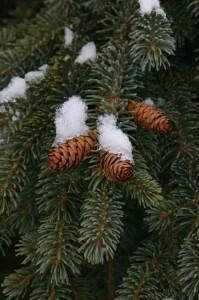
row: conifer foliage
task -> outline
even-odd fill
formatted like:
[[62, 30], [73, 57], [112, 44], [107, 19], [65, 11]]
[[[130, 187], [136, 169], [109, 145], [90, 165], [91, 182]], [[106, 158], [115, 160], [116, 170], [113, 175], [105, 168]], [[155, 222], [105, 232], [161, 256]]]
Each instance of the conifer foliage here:
[[198, 300], [199, 291], [199, 84], [199, 48], [198, 44], [199, 0], [161, 0], [84, 0], [55, 0], [29, 1], [19, 0], [1, 16], [0, 29], [0, 260], [0, 300], [175, 300]]

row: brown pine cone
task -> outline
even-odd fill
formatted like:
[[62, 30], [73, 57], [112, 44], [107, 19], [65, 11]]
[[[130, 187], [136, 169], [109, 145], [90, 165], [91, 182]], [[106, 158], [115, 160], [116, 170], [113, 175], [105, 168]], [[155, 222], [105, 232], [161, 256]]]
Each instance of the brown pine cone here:
[[152, 106], [144, 103], [134, 102], [129, 102], [127, 106], [127, 110], [132, 111], [136, 122], [140, 125], [147, 129], [162, 133], [168, 132], [172, 127], [171, 121], [168, 118], [163, 111], [158, 108]]
[[87, 136], [82, 136], [72, 138], [72, 139], [65, 142], [52, 149], [48, 156], [48, 166], [52, 169], [58, 171], [70, 170], [71, 169], [78, 166], [81, 162], [95, 146], [96, 144], [96, 139], [94, 135], [91, 134]]
[[130, 180], [132, 178], [134, 169], [132, 163], [126, 160], [122, 160], [117, 154], [113, 154], [108, 152], [106, 152], [102, 155], [101, 160], [101, 167], [103, 170], [106, 176], [107, 177], [112, 180], [115, 181], [122, 182], [126, 182]]

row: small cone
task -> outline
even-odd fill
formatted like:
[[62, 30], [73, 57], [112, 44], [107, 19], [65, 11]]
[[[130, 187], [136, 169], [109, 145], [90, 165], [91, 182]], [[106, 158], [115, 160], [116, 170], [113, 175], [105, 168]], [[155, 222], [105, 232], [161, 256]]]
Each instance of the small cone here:
[[136, 122], [140, 125], [147, 129], [149, 129], [157, 132], [164, 133], [168, 132], [172, 127], [171, 121], [168, 118], [163, 111], [158, 108], [152, 106], [144, 103], [134, 102], [129, 102], [127, 106], [127, 111], [132, 111]]
[[52, 149], [48, 156], [48, 164], [49, 168], [50, 168], [57, 171], [62, 171], [69, 170], [78, 166], [81, 162], [95, 146], [96, 144], [96, 139], [94, 135], [89, 135], [87, 136], [83, 136], [75, 137], [57, 146], [57, 147]]
[[134, 169], [132, 163], [126, 160], [122, 160], [118, 155], [107, 152], [106, 152], [102, 155], [101, 160], [101, 167], [103, 170], [106, 176], [107, 177], [112, 180], [115, 181], [122, 182], [126, 182], [130, 180], [132, 178]]

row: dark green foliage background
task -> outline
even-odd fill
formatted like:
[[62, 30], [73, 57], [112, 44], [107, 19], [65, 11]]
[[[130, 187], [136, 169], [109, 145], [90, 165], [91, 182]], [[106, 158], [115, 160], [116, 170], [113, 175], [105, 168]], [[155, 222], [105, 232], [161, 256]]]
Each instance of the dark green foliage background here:
[[[1, 284], [0, 299], [39, 300], [161, 300], [169, 298], [177, 300], [199, 300], [199, 107], [198, 97], [199, 85], [199, 0], [162, 0], [161, 4], [168, 18], [155, 14], [140, 16], [138, 0], [60, 0], [8, 1], [0, 0], [0, 90], [4, 88], [14, 76], [24, 77], [26, 72], [37, 69], [46, 62], [49, 66], [44, 81], [30, 85], [26, 99], [19, 99], [13, 103], [0, 103], [0, 147], [0, 278]], [[47, 156], [55, 136], [54, 119], [56, 108], [73, 95], [81, 95], [88, 105], [88, 126], [96, 132], [96, 120], [100, 114], [113, 113], [118, 117], [118, 125], [129, 137], [134, 147], [135, 173], [132, 181], [124, 185], [108, 181], [104, 176], [99, 166], [100, 150], [94, 150], [78, 168], [68, 173], [55, 173], [48, 169]], [[167, 134], [163, 135], [148, 131], [138, 126], [125, 108], [129, 100], [143, 101], [150, 96], [157, 106], [164, 110], [173, 123], [173, 130]], [[95, 41], [97, 48], [97, 62], [80, 65], [73, 63], [81, 48], [87, 41]], [[64, 48], [64, 27], [73, 25], [74, 39], [72, 47]], [[99, 246], [95, 242], [103, 225], [103, 245]], [[15, 118], [19, 112], [20, 118]]]

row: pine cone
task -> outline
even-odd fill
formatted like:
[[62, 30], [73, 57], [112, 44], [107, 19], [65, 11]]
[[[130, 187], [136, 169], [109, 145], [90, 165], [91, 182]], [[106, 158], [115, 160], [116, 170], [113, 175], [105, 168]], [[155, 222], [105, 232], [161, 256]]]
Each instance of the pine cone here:
[[172, 127], [171, 121], [169, 120], [163, 111], [158, 108], [152, 106], [144, 103], [134, 102], [130, 102], [127, 106], [127, 110], [132, 111], [136, 122], [140, 125], [147, 129], [149, 129], [158, 132], [164, 133], [169, 131]]
[[81, 162], [95, 146], [96, 144], [96, 139], [94, 135], [90, 135], [86, 136], [81, 136], [72, 138], [72, 139], [65, 142], [52, 149], [48, 156], [48, 166], [52, 169], [58, 171], [70, 170], [71, 169], [78, 166]]
[[126, 160], [122, 160], [118, 155], [107, 152], [106, 152], [102, 155], [101, 160], [101, 167], [103, 170], [107, 178], [108, 177], [110, 179], [114, 181], [122, 182], [126, 182], [130, 180], [132, 178], [134, 169], [132, 163]]

